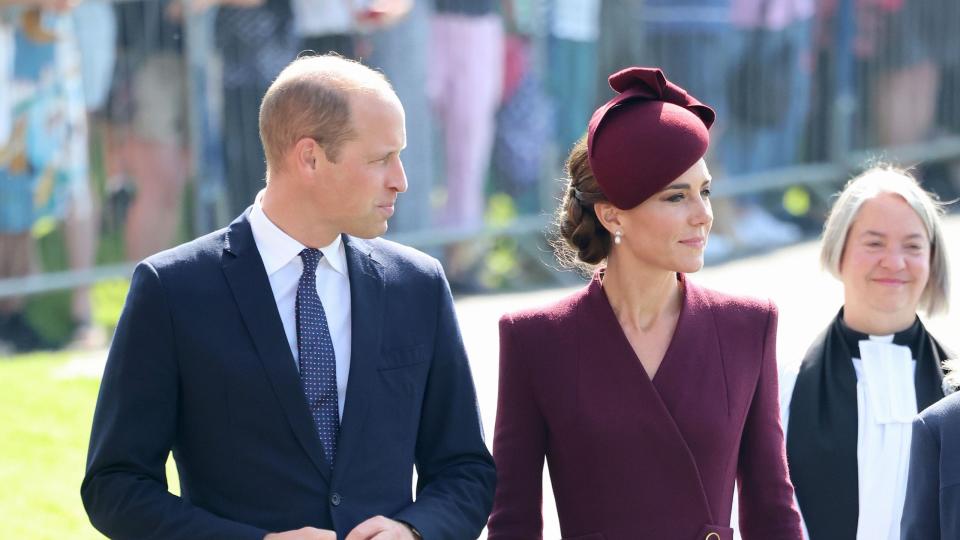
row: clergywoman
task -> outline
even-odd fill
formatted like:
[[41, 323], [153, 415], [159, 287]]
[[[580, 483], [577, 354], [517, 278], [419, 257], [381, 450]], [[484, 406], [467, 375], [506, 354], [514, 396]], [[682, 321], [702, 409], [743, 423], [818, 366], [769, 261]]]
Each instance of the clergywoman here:
[[782, 380], [788, 459], [802, 517], [810, 540], [898, 540], [907, 482], [913, 417], [944, 396], [942, 362], [948, 358], [942, 346], [926, 329], [917, 314], [920, 309], [931, 315], [947, 309], [949, 278], [939, 203], [904, 171], [886, 167], [873, 168], [850, 181], [838, 197], [823, 229], [821, 264], [843, 283], [843, 306], [821, 335], [813, 342], [798, 369], [785, 373]]

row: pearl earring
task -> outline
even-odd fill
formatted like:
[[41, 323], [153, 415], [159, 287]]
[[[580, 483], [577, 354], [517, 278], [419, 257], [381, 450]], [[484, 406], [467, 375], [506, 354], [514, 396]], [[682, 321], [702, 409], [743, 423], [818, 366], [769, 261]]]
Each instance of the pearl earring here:
[[614, 242], [616, 245], [620, 245], [622, 241], [622, 231], [620, 230], [616, 230], [614, 236]]

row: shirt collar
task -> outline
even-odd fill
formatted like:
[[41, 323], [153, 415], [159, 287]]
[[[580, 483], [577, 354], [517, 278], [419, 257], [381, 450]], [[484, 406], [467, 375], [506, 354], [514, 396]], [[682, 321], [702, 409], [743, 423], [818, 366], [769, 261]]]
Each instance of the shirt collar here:
[[[272, 275], [295, 259], [306, 246], [290, 236], [273, 223], [265, 213], [258, 197], [253, 206], [249, 218], [254, 238], [268, 276]], [[329, 245], [319, 248], [323, 255], [323, 259], [337, 272], [345, 276], [347, 275], [347, 267], [344, 246], [341, 235], [337, 235]]]

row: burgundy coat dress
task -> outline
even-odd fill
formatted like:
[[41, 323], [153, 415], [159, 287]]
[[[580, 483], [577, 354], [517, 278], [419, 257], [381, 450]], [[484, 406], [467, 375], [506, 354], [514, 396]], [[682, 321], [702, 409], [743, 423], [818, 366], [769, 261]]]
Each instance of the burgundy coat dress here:
[[493, 452], [499, 476], [488, 540], [530, 540], [542, 538], [542, 466], [547, 459], [564, 540], [731, 540], [733, 532], [729, 525], [734, 483], [739, 482], [740, 531], [744, 540], [802, 540], [800, 523], [787, 470], [784, 439], [779, 412], [775, 351], [777, 312], [772, 303], [740, 298], [697, 287], [681, 276], [686, 291], [677, 326], [661, 365], [651, 381], [622, 331], [597, 276], [586, 288], [549, 307], [504, 316], [500, 322], [500, 382]]

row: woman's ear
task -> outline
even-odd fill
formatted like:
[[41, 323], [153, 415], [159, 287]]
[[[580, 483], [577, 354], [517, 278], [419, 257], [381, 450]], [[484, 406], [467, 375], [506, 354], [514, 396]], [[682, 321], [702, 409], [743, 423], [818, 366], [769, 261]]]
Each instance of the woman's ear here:
[[610, 202], [599, 202], [594, 204], [594, 211], [602, 225], [612, 234], [616, 231], [621, 229], [620, 214], [620, 210]]

